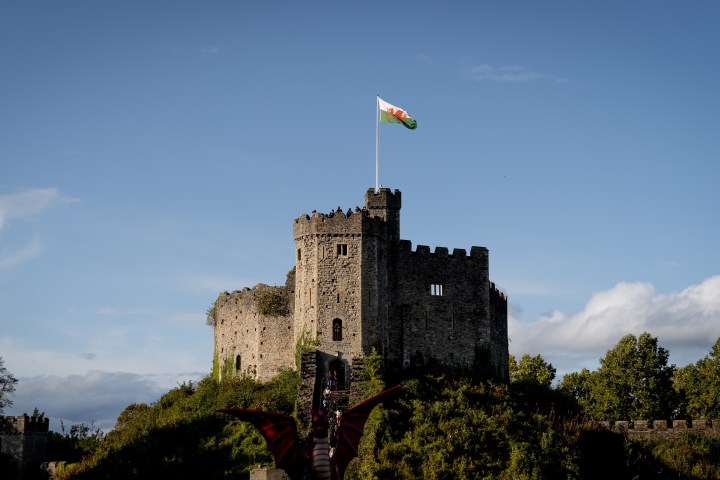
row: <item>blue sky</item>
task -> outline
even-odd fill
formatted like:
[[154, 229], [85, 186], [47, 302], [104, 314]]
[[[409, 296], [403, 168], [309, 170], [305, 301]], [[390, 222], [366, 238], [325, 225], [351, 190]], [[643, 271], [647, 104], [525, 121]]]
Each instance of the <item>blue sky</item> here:
[[598, 359], [626, 333], [652, 332], [680, 366], [704, 357], [720, 334], [720, 187], [720, 56], [720, 6], [715, 2], [392, 2], [286, 2], [66, 1], [3, 2], [0, 9], [0, 354], [19, 383], [9, 415], [41, 409], [57, 423], [92, 422], [108, 430], [127, 403], [156, 400], [168, 388], [211, 372], [213, 331], [204, 324], [205, 312], [220, 292], [262, 283], [282, 284], [293, 263], [292, 220], [304, 212], [361, 206], [365, 190], [375, 184], [375, 95], [404, 108], [419, 122], [417, 130], [380, 125], [380, 183], [402, 191], [401, 236], [417, 244], [467, 249], [476, 244], [490, 249], [491, 278], [510, 298], [511, 353], [543, 354], [562, 373], [596, 367]]

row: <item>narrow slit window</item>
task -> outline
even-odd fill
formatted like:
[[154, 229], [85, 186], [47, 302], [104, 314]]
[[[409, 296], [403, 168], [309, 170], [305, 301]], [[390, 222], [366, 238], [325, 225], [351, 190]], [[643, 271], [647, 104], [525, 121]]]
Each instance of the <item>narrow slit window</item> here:
[[302, 260], [302, 258], [301, 249], [297, 249], [297, 259], [298, 261]]
[[347, 256], [348, 254], [348, 245], [346, 244], [338, 244], [337, 247], [337, 255], [340, 256]]
[[241, 367], [241, 356], [239, 355], [237, 355], [235, 359], [235, 369], [236, 371], [240, 371]]
[[441, 284], [432, 284], [431, 283], [430, 290], [431, 295], [436, 296], [443, 296], [443, 285]]

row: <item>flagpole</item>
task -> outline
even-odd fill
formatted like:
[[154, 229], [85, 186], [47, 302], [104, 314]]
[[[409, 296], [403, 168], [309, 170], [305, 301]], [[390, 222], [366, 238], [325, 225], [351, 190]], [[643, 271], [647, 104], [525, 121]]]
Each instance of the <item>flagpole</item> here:
[[375, 144], [376, 150], [376, 161], [375, 170], [376, 176], [375, 193], [379, 193], [379, 172], [378, 149], [379, 124], [379, 95], [376, 95], [376, 146]]

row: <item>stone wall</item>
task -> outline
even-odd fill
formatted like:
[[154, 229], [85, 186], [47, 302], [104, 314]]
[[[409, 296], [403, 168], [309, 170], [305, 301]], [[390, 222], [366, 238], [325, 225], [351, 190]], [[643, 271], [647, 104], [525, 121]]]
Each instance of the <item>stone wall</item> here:
[[257, 297], [273, 287], [261, 285], [238, 292], [221, 294], [216, 303], [215, 345], [218, 362], [223, 366], [231, 365], [237, 372], [267, 381], [282, 366], [293, 367], [294, 347], [302, 340], [317, 344], [317, 376], [322, 377], [330, 370], [337, 370], [349, 388], [352, 360], [368, 354], [376, 346], [391, 368], [418, 367], [432, 362], [483, 368], [493, 377], [508, 381], [507, 298], [489, 280], [488, 249], [483, 247], [471, 247], [469, 256], [466, 250], [437, 247], [432, 254], [428, 246], [418, 246], [414, 252], [410, 241], [400, 240], [401, 192], [384, 188], [377, 192], [370, 188], [365, 194], [365, 207], [345, 210], [339, 207], [325, 214], [314, 211], [294, 219], [295, 275], [291, 285], [289, 281], [282, 292], [291, 296], [292, 310], [285, 315], [269, 317], [257, 311]]
[[509, 382], [509, 364], [508, 366], [509, 352], [508, 321], [507, 312], [508, 300], [505, 294], [496, 288], [495, 284], [490, 282], [490, 312], [491, 330], [489, 355], [493, 376], [505, 382]]
[[[215, 303], [215, 352], [219, 378], [229, 373], [236, 375], [246, 375], [261, 381], [267, 381], [277, 374], [280, 368], [296, 369], [294, 353], [295, 349], [293, 321], [292, 286], [274, 287], [260, 284], [251, 289], [246, 289], [229, 293], [221, 293]], [[281, 298], [286, 310], [283, 315], [270, 315], [259, 312], [259, 304], [269, 295]], [[289, 281], [293, 280], [292, 275], [288, 275]]]
[[49, 426], [49, 419], [42, 417], [31, 417], [23, 414], [22, 416], [10, 416], [0, 417], [0, 453], [7, 455], [10, 459], [8, 479], [18, 479], [27, 471], [38, 468], [45, 459]]
[[639, 437], [676, 439], [684, 433], [691, 432], [700, 435], [716, 436], [720, 435], [720, 420], [702, 420], [655, 420], [651, 422], [638, 420], [632, 421], [599, 422], [604, 427], [616, 433], [626, 434], [629, 438]]
[[450, 365], [477, 366], [487, 369], [490, 375], [503, 380], [508, 378], [507, 297], [496, 289], [494, 284], [489, 280], [488, 250], [483, 247], [472, 246], [469, 257], [464, 249], [455, 248], [451, 255], [446, 247], [436, 247], [432, 254], [429, 246], [418, 245], [414, 252], [409, 241], [401, 240], [399, 244], [397, 264], [398, 280], [394, 299], [395, 303], [391, 320], [393, 331], [390, 352], [401, 352], [402, 356], [390, 355], [391, 359], [401, 363], [403, 367], [417, 367], [432, 361]]

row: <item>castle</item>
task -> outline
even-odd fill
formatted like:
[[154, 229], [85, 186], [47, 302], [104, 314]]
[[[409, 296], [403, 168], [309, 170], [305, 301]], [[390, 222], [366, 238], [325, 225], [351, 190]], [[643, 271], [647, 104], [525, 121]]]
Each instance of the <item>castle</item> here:
[[260, 284], [251, 289], [220, 294], [213, 308], [216, 376], [247, 375], [261, 381], [270, 380], [281, 367], [296, 369], [296, 345], [313, 345], [316, 350], [313, 372], [316, 382], [330, 371], [336, 372], [338, 383], [346, 387], [352, 383], [354, 369], [374, 347], [381, 354], [387, 366], [399, 369], [418, 368], [431, 364], [461, 366], [483, 370], [488, 376], [508, 382], [507, 297], [489, 281], [488, 248], [473, 246], [470, 251], [437, 247], [432, 253], [429, 247], [418, 245], [413, 252], [411, 241], [400, 239], [401, 191], [382, 188], [365, 192], [365, 207], [344, 211], [339, 208], [327, 214], [304, 214], [294, 220], [295, 265], [288, 275], [285, 286], [273, 287]]
[[49, 427], [49, 418], [22, 415], [20, 416], [0, 416], [0, 468], [0, 473], [6, 474], [8, 479], [18, 479], [28, 474], [31, 470], [39, 468], [40, 464], [45, 461]]

